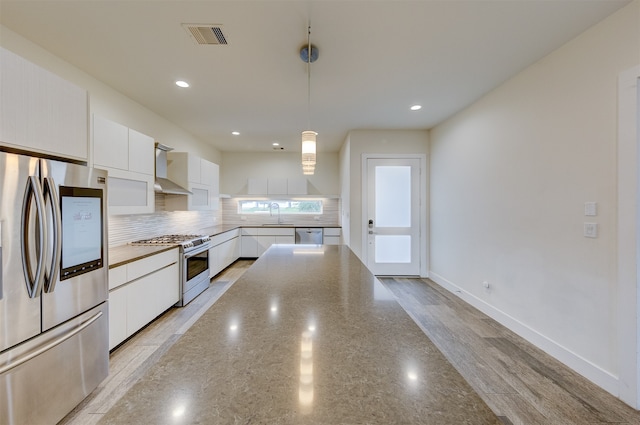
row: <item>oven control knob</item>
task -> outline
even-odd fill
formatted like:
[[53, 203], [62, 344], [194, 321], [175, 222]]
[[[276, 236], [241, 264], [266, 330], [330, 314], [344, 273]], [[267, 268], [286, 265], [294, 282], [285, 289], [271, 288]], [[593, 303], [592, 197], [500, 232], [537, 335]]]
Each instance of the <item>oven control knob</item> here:
[[191, 242], [189, 242], [185, 244], [185, 248], [190, 248], [194, 246], [195, 245]]

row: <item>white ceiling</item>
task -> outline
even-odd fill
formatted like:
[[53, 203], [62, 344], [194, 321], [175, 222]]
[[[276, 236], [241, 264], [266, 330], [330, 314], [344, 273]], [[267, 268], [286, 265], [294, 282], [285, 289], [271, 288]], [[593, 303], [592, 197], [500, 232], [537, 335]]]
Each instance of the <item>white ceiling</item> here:
[[[311, 128], [318, 132], [318, 151], [337, 151], [351, 129], [428, 129], [463, 108], [493, 88], [629, 2], [625, 0], [516, 0], [330, 1], [263, 1], [62, 0], [0, 0], [1, 23], [223, 151], [272, 151], [272, 142], [277, 141], [288, 151], [300, 151], [300, 134], [311, 120]], [[182, 27], [182, 23], [221, 24], [229, 45], [198, 46]], [[300, 48], [306, 44], [308, 20], [311, 24], [311, 42], [319, 48], [320, 58], [311, 65], [310, 117], [308, 111], [306, 63], [299, 58]], [[180, 89], [173, 84], [179, 78], [192, 83], [189, 89]], [[415, 113], [408, 108], [416, 102], [424, 107]], [[239, 131], [241, 136], [232, 136], [231, 131]]]

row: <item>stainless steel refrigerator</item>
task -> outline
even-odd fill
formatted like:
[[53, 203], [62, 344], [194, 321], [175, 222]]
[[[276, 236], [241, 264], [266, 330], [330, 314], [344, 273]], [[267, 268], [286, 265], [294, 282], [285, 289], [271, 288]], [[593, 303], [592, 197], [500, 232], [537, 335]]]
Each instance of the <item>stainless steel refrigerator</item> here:
[[84, 166], [0, 151], [0, 424], [55, 424], [87, 396], [108, 375], [108, 311], [106, 185], [106, 172]]

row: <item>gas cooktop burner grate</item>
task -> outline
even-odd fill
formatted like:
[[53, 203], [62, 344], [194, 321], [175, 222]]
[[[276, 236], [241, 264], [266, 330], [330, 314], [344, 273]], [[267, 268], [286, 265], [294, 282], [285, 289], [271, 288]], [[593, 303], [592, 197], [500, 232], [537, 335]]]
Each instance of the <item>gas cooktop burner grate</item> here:
[[203, 235], [163, 235], [157, 237], [131, 242], [132, 245], [172, 245], [205, 238]]

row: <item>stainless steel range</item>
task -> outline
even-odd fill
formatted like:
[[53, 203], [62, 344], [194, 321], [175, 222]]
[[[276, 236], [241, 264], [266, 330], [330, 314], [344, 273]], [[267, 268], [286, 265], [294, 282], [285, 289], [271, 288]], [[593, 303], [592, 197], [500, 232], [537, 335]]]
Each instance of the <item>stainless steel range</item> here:
[[148, 239], [131, 242], [132, 245], [158, 245], [178, 246], [180, 250], [180, 277], [181, 299], [175, 306], [183, 306], [187, 304], [191, 301], [198, 295], [208, 288], [209, 284], [209, 259], [210, 237], [201, 235], [164, 235]]

